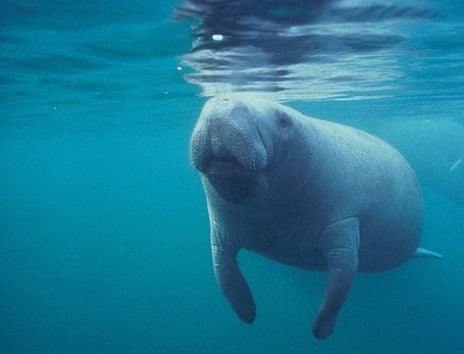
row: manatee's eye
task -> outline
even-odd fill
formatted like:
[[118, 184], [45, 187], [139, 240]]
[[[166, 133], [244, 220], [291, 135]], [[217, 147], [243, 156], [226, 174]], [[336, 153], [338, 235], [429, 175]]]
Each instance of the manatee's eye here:
[[278, 125], [283, 128], [284, 128], [288, 127], [290, 123], [290, 119], [288, 117], [281, 115], [280, 115], [277, 120]]

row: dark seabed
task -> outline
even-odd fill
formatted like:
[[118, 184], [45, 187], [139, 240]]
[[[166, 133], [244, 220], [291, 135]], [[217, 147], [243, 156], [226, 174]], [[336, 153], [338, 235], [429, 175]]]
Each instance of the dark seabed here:
[[[0, 22], [0, 353], [295, 353], [464, 354], [464, 116], [464, 7], [460, 1], [342, 1], [140, 1], [2, 1]], [[324, 289], [326, 274], [293, 269], [242, 251], [239, 262], [252, 288], [257, 305], [257, 321], [251, 326], [240, 323], [215, 284], [210, 258], [208, 217], [202, 187], [188, 157], [189, 136], [204, 102], [212, 95], [244, 91], [283, 102], [306, 114], [359, 127], [386, 139], [403, 152], [415, 169], [423, 186], [426, 208], [422, 246], [444, 254], [444, 259], [418, 259], [386, 273], [358, 275], [339, 319], [336, 332], [325, 341], [315, 341], [309, 329]]]

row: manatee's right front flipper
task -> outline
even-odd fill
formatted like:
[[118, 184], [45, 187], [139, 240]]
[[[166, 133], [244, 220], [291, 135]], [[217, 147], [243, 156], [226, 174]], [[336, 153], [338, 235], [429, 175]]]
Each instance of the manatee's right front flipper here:
[[211, 237], [211, 245], [213, 265], [216, 279], [223, 293], [228, 300], [231, 306], [241, 320], [250, 324], [254, 321], [256, 313], [255, 304], [250, 289], [239, 268], [237, 261], [238, 248], [230, 244], [227, 240], [212, 232]]
[[330, 335], [334, 330], [337, 316], [346, 298], [353, 279], [357, 272], [358, 266], [359, 236], [359, 220], [355, 217], [351, 217], [332, 224], [325, 228], [320, 237], [319, 244], [322, 252], [326, 260], [329, 274], [325, 294], [318, 313], [312, 327], [313, 334], [318, 339], [322, 339]]

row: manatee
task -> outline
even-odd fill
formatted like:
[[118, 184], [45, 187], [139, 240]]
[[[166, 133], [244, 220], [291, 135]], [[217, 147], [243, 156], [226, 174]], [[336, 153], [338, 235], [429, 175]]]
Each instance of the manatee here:
[[240, 319], [251, 324], [256, 317], [256, 306], [250, 289], [238, 266], [237, 255], [240, 249], [250, 250], [271, 259], [291, 266], [312, 270], [328, 272], [328, 280], [321, 304], [312, 326], [313, 335], [318, 339], [327, 338], [334, 330], [337, 316], [347, 296], [356, 272], [377, 272], [391, 269], [414, 257], [439, 257], [439, 254], [419, 248], [423, 219], [423, 199], [415, 173], [398, 151], [382, 140], [355, 128], [305, 116], [290, 108], [270, 101], [234, 95], [230, 97], [213, 97], [204, 106], [192, 134], [190, 145], [190, 156], [192, 164], [199, 172], [206, 196], [209, 217], [212, 258], [215, 276], [221, 290]]

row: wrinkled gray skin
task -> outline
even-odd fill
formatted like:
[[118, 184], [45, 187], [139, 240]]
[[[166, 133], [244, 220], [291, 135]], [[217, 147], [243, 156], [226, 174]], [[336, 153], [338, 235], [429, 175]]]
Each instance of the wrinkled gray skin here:
[[[287, 107], [264, 100], [236, 98], [213, 98], [204, 106], [191, 138], [191, 162], [200, 173], [206, 195], [210, 221], [212, 257], [217, 282], [239, 318], [250, 324], [255, 320], [255, 305], [250, 289], [237, 264], [237, 252], [244, 248], [285, 264], [307, 269], [328, 271], [328, 281], [324, 297], [312, 327], [313, 335], [320, 340], [333, 332], [337, 315], [345, 300], [354, 276], [359, 271], [369, 272], [386, 270], [400, 265], [414, 255], [420, 240], [423, 212], [423, 201], [416, 177], [408, 164], [396, 150], [378, 138], [353, 128], [307, 117]], [[427, 251], [419, 249], [418, 255], [427, 255]]]

